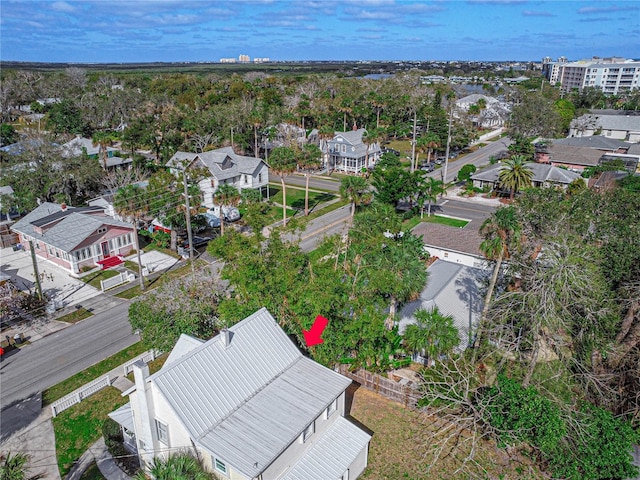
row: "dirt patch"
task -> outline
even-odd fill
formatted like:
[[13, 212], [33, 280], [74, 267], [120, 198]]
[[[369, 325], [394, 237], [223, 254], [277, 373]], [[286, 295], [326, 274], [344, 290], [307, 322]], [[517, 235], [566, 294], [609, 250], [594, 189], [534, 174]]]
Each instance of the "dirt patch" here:
[[[449, 456], [441, 457], [427, 470], [433, 460], [431, 447], [433, 443], [433, 434], [443, 435], [447, 426], [444, 422], [428, 420], [425, 414], [405, 408], [400, 405], [364, 388], [351, 389], [352, 396], [347, 403], [352, 419], [370, 431], [373, 436], [370, 444], [367, 469], [360, 478], [367, 480], [384, 480], [407, 479], [420, 480], [477, 478], [461, 473], [457, 476], [452, 474], [458, 467], [456, 458]], [[541, 479], [545, 477], [528, 460], [518, 455], [499, 448], [491, 441], [482, 441], [474, 456], [484, 472], [478, 478], [497, 479]]]

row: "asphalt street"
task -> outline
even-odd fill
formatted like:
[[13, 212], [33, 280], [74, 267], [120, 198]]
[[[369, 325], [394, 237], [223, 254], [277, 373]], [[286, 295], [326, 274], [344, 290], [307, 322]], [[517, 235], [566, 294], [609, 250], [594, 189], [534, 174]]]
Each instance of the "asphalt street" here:
[[100, 313], [39, 340], [9, 355], [0, 362], [0, 409], [40, 392], [129, 346], [137, 342], [139, 337], [133, 334], [128, 319], [129, 301], [123, 301], [107, 311]]
[[[339, 191], [340, 185], [341, 183], [339, 178], [323, 178], [316, 176], [311, 176], [309, 179], [309, 188], [335, 192]], [[306, 183], [306, 179], [304, 175], [298, 174], [293, 174], [285, 177], [285, 184], [300, 187], [305, 187]], [[276, 179], [271, 180], [275, 181]]]

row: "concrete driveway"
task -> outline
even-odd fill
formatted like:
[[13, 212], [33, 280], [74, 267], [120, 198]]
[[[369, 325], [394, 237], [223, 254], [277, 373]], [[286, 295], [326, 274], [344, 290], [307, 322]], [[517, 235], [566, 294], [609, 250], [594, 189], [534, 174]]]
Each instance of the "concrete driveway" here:
[[[148, 273], [152, 273], [168, 269], [177, 263], [179, 260], [156, 250], [151, 250], [151, 251], [141, 254], [141, 264], [148, 269]], [[127, 259], [137, 264], [137, 255], [130, 255]]]
[[[55, 303], [56, 309], [80, 303], [99, 294], [99, 290], [86, 284], [80, 280], [72, 277], [58, 266], [36, 256], [43, 294]], [[11, 277], [12, 282], [21, 290], [27, 290], [36, 291], [35, 276], [30, 251], [14, 251], [10, 248], [0, 249], [0, 268], [3, 273]]]

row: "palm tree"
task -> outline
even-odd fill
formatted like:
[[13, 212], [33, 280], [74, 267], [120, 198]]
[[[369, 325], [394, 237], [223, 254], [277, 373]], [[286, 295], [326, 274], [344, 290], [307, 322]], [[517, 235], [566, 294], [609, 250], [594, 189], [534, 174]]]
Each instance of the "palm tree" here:
[[143, 215], [150, 209], [146, 197], [146, 191], [135, 185], [127, 185], [117, 191], [114, 200], [114, 207], [118, 214], [130, 220], [133, 225], [135, 247], [137, 252], [138, 272], [141, 292], [145, 289], [141, 259], [141, 255], [138, 232], [138, 222]]
[[111, 145], [113, 141], [116, 137], [113, 132], [100, 131], [102, 132], [95, 132], [92, 137], [92, 142], [94, 146], [99, 146], [99, 155], [102, 161], [104, 169], [107, 170], [107, 147]]
[[40, 474], [28, 476], [26, 472], [27, 468], [26, 465], [30, 459], [29, 455], [22, 453], [11, 454], [11, 452], [8, 452], [5, 457], [5, 454], [0, 455], [0, 480], [36, 480], [40, 479], [44, 476]]
[[221, 237], [224, 236], [224, 212], [223, 214], [224, 207], [235, 207], [240, 203], [241, 195], [237, 188], [230, 184], [220, 184], [215, 192], [213, 196], [214, 202], [220, 206], [220, 231]]
[[305, 179], [305, 216], [308, 216], [309, 212], [308, 202], [309, 198], [309, 180], [310, 172], [319, 168], [321, 163], [320, 161], [322, 153], [316, 144], [308, 144], [304, 146], [301, 158], [298, 163], [298, 168], [304, 171]]
[[372, 195], [367, 182], [364, 178], [355, 176], [347, 176], [342, 179], [340, 190], [340, 194], [341, 198], [349, 200], [351, 203], [351, 221], [355, 215], [356, 207], [370, 202]]
[[444, 191], [444, 185], [441, 180], [437, 180], [432, 177], [428, 177], [424, 176], [418, 186], [419, 191], [418, 194], [418, 201], [421, 211], [421, 218], [423, 218], [424, 206], [424, 201], [428, 201], [428, 216], [431, 217], [431, 210], [432, 202], [435, 202], [440, 194]]
[[276, 147], [271, 151], [269, 166], [274, 173], [280, 177], [281, 181], [283, 197], [283, 226], [286, 227], [287, 218], [286, 213], [287, 208], [286, 199], [286, 185], [284, 179], [296, 170], [297, 164], [295, 151], [291, 148], [287, 147]]
[[476, 344], [478, 344], [480, 339], [484, 322], [488, 312], [491, 300], [503, 259], [509, 258], [509, 247], [519, 242], [520, 238], [520, 225], [515, 208], [512, 206], [506, 206], [498, 209], [494, 214], [485, 220], [480, 228], [480, 232], [485, 238], [480, 247], [486, 258], [490, 260], [494, 260], [495, 264], [488, 288], [480, 320]]
[[454, 318], [450, 315], [445, 315], [440, 312], [436, 305], [432, 310], [428, 310], [420, 308], [415, 313], [415, 324], [411, 324], [407, 326], [404, 332], [403, 337], [404, 344], [413, 354], [420, 353], [430, 360], [452, 351], [460, 342], [458, 331], [454, 324]]
[[[200, 461], [194, 456], [188, 452], [181, 452], [168, 456], [166, 459], [155, 457], [149, 470], [149, 474], [156, 480], [215, 480], [214, 475], [206, 471]], [[135, 478], [138, 480], [146, 480], [148, 476], [141, 470]]]
[[505, 167], [500, 171], [498, 179], [501, 187], [509, 189], [510, 193], [510, 199], [513, 199], [515, 194], [520, 190], [531, 186], [533, 175], [533, 171], [525, 165], [526, 159], [523, 155], [515, 155], [505, 162]]

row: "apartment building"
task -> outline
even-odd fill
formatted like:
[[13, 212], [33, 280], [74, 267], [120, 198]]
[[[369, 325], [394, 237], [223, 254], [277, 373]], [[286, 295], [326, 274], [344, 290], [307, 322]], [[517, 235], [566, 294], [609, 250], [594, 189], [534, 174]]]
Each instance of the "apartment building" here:
[[574, 89], [582, 89], [588, 87], [597, 88], [608, 94], [616, 95], [640, 88], [640, 62], [617, 57], [605, 58], [594, 57], [590, 60], [582, 60], [569, 63], [565, 57], [560, 57], [555, 63], [547, 56], [543, 61], [543, 73], [552, 85], [560, 84], [563, 91], [570, 91]]

